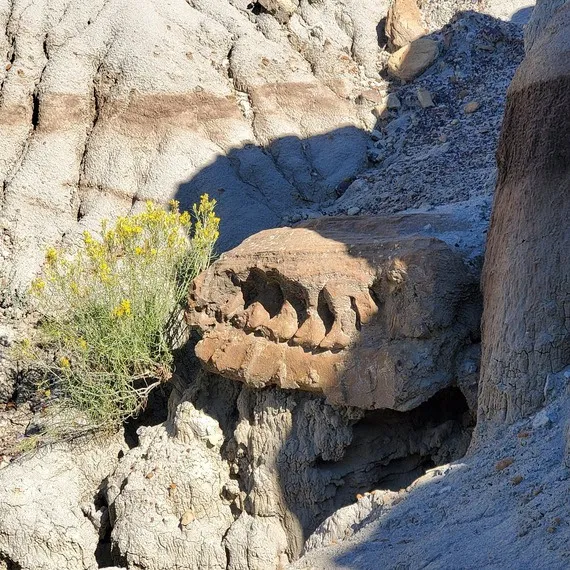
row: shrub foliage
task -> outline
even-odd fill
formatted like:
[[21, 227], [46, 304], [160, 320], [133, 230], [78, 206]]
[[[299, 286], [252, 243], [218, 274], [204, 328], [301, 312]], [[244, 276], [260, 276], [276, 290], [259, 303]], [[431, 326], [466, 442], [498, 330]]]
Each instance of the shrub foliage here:
[[27, 360], [44, 372], [44, 393], [85, 413], [91, 426], [107, 426], [118, 423], [140, 411], [152, 389], [169, 378], [175, 344], [181, 321], [181, 311], [190, 281], [209, 265], [218, 235], [219, 220], [214, 213], [215, 201], [204, 195], [193, 209], [194, 223], [189, 213], [179, 211], [177, 202], [171, 201], [169, 212], [149, 201], [142, 213], [118, 218], [113, 225], [103, 221], [100, 238], [84, 232], [82, 245], [74, 255], [64, 249], [49, 248], [42, 275], [32, 283], [31, 289], [36, 306], [42, 317], [38, 338], [26, 343], [23, 351]]

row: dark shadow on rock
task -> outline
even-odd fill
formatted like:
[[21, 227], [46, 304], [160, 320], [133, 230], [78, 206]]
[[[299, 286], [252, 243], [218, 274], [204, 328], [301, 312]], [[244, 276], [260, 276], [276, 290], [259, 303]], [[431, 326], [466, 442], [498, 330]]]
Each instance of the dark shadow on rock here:
[[530, 5], [520, 9], [513, 14], [510, 21], [519, 25], [524, 25], [528, 23], [534, 9], [534, 5]]
[[357, 127], [347, 126], [328, 133], [304, 139], [288, 136], [277, 139], [267, 147], [249, 145], [231, 150], [227, 155], [222, 155], [179, 188], [176, 198], [184, 209], [190, 209], [192, 204], [197, 202], [202, 194], [207, 193], [218, 201], [217, 212], [221, 219], [219, 249], [224, 251], [239, 244], [245, 238], [263, 229], [284, 225], [289, 219], [300, 211], [307, 211], [337, 198], [337, 189], [346, 179], [356, 175], [366, 166], [366, 142], [369, 135]]

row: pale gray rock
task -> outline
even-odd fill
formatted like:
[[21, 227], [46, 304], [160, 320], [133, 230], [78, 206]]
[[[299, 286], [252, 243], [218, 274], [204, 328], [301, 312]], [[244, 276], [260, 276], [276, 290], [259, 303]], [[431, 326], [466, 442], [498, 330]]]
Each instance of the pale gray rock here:
[[[329, 516], [339, 508], [351, 503], [356, 495], [384, 485], [392, 489], [403, 488], [424, 472], [424, 465], [462, 456], [469, 443], [471, 428], [466, 418], [467, 406], [458, 392], [441, 394], [410, 413], [380, 412], [366, 413], [359, 409], [330, 406], [321, 396], [272, 388], [258, 392], [233, 381], [200, 372], [183, 388], [183, 380], [179, 377], [170, 401], [171, 419], [162, 426], [140, 428], [140, 445], [126, 453], [105, 486], [111, 517], [113, 551], [131, 567], [151, 570], [229, 568], [233, 570], [262, 570], [281, 567], [298, 556], [307, 537]], [[366, 515], [364, 507], [343, 520], [352, 528]]]
[[222, 249], [235, 244], [251, 233], [278, 224], [283, 212], [334, 196], [336, 185], [366, 166], [366, 144], [360, 116], [364, 111], [351, 102], [352, 92], [379, 82], [377, 62], [381, 49], [377, 42], [376, 26], [388, 7], [382, 2], [265, 2], [281, 10], [298, 7], [286, 25], [267, 13], [255, 14], [248, 2], [151, 0], [73, 0], [67, 4], [54, 0], [0, 0], [0, 136], [0, 166], [2, 225], [12, 245], [7, 260], [14, 268], [17, 282], [28, 282], [42, 262], [45, 246], [60, 242], [74, 243], [85, 229], [97, 230], [100, 219], [138, 210], [147, 198], [163, 203], [176, 196], [187, 207], [205, 191], [217, 199], [222, 220]]
[[177, 408], [172, 422], [157, 427], [139, 428], [140, 441], [138, 446], [127, 453], [114, 473], [109, 479], [106, 488], [106, 497], [111, 510], [111, 540], [113, 547], [126, 562], [128, 567], [141, 568], [148, 570], [186, 570], [202, 568], [226, 570], [226, 555], [222, 539], [233, 521], [229, 500], [224, 499], [224, 486], [229, 479], [228, 465], [220, 458], [220, 446], [223, 440], [222, 432], [216, 420], [198, 410], [189, 401], [183, 401]]
[[[566, 111], [570, 106], [570, 3], [566, 2], [548, 21], [544, 30], [535, 40], [509, 86], [505, 116], [497, 154], [499, 175], [495, 192], [482, 279], [484, 294], [484, 310], [482, 322], [482, 339], [481, 378], [479, 397], [479, 431], [509, 423], [539, 410], [544, 402], [544, 387], [548, 374], [562, 371], [570, 361], [569, 306], [570, 302], [570, 265], [559, 260], [566, 259], [570, 244], [568, 220], [570, 216], [570, 171], [569, 167], [570, 147], [570, 116]], [[541, 260], [536, 271], [536, 260]]]
[[462, 415], [467, 409], [454, 394], [442, 395], [414, 411], [400, 415], [391, 411], [365, 413], [356, 409], [334, 407], [326, 404], [322, 398], [273, 388], [260, 392], [245, 388], [238, 400], [240, 418], [234, 432], [236, 448], [234, 461], [246, 494], [244, 506], [251, 515], [266, 521], [279, 521], [288, 539], [287, 553], [292, 560], [299, 555], [305, 541], [323, 521], [340, 507], [351, 503], [356, 495], [374, 489], [380, 484], [389, 489], [401, 489], [423, 472], [425, 461], [443, 462], [452, 457], [460, 457], [468, 446], [470, 430]]
[[225, 536], [224, 541], [228, 554], [228, 561], [227, 570], [265, 570], [284, 567], [288, 563], [287, 550], [287, 537], [283, 528], [277, 518], [253, 517], [244, 512], [238, 518], [232, 525]]
[[[328, 546], [309, 551], [289, 568], [300, 570], [343, 570], [347, 568], [362, 570], [375, 570], [379, 568], [425, 568], [477, 570], [483, 568], [518, 570], [525, 568], [544, 568], [562, 570], [568, 569], [570, 528], [567, 523], [568, 513], [567, 497], [570, 490], [568, 453], [570, 405], [569, 393], [565, 391], [544, 411], [549, 415], [566, 418], [566, 422], [555, 423], [549, 430], [532, 428], [532, 419], [522, 420], [496, 434], [459, 462], [430, 470], [400, 495], [399, 501], [390, 508], [377, 507], [357, 532], [331, 544], [333, 535], [318, 538]], [[507, 457], [513, 460], [506, 468], [499, 470], [496, 465]]]
[[[337, 186], [366, 168], [366, 129], [374, 128], [373, 101], [355, 104], [361, 92], [386, 91], [387, 82], [378, 75], [386, 61], [376, 28], [388, 10], [388, 2], [349, 0], [320, 1], [266, 0], [265, 4], [222, 0], [73, 0], [67, 4], [54, 0], [0, 0], [0, 93], [0, 180], [3, 186], [1, 223], [10, 247], [2, 248], [2, 256], [15, 271], [16, 283], [28, 282], [41, 264], [45, 247], [59, 242], [76, 243], [84, 230], [97, 230], [101, 219], [140, 210], [142, 201], [150, 199], [165, 203], [174, 196], [187, 208], [205, 191], [217, 199], [222, 222], [220, 249], [232, 247], [251, 233], [281, 224], [281, 219], [312, 202], [318, 204], [335, 199]], [[437, 26], [446, 22], [463, 4], [446, 2]], [[425, 10], [442, 11], [439, 3]]]
[[101, 520], [107, 518], [107, 507], [103, 504], [95, 504], [102, 481], [116, 468], [119, 453], [127, 449], [121, 432], [112, 437], [84, 438], [71, 442], [43, 448], [29, 456], [18, 459], [0, 470], [0, 503], [2, 507], [0, 519], [0, 560], [8, 564], [7, 568], [18, 568], [22, 570], [95, 570], [98, 566], [95, 554], [102, 530]]
[[551, 19], [555, 18], [558, 10], [569, 2], [567, 0], [537, 0], [536, 5], [533, 10], [529, 21], [525, 28], [525, 51], [529, 51], [548, 25]]
[[363, 527], [384, 514], [403, 496], [400, 492], [375, 490], [364, 495], [359, 495], [356, 502], [338, 510], [324, 521], [307, 540], [304, 546], [303, 555], [316, 549], [325, 547], [347, 539]]

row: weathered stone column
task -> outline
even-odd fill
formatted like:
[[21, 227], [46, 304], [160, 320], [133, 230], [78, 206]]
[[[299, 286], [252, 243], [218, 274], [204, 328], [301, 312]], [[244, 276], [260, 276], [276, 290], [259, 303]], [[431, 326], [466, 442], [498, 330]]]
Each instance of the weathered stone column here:
[[533, 36], [527, 56], [514, 77], [510, 87], [497, 157], [499, 172], [483, 275], [484, 311], [482, 329], [483, 350], [478, 412], [480, 429], [484, 429], [490, 422], [513, 421], [536, 410], [543, 402], [543, 387], [548, 373], [558, 371], [570, 362], [570, 2], [552, 12], [552, 17], [540, 33], [531, 26]]

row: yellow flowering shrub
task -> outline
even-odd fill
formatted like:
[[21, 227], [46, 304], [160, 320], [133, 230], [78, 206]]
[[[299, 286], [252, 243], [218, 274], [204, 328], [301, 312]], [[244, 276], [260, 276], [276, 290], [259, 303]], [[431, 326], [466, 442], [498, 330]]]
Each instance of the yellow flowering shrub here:
[[41, 337], [22, 348], [27, 357], [44, 370], [46, 385], [42, 388], [58, 398], [59, 403], [67, 403], [87, 414], [94, 426], [104, 426], [120, 422], [138, 412], [144, 405], [150, 390], [169, 377], [173, 349], [180, 341], [180, 314], [190, 281], [209, 265], [218, 236], [219, 220], [214, 211], [215, 201], [204, 194], [192, 213], [180, 212], [178, 203], [172, 200], [168, 211], [148, 201], [143, 212], [118, 218], [113, 225], [103, 221], [99, 237], [85, 231], [81, 247], [75, 254], [51, 247], [47, 250], [43, 273], [31, 284], [31, 293], [42, 316]]

